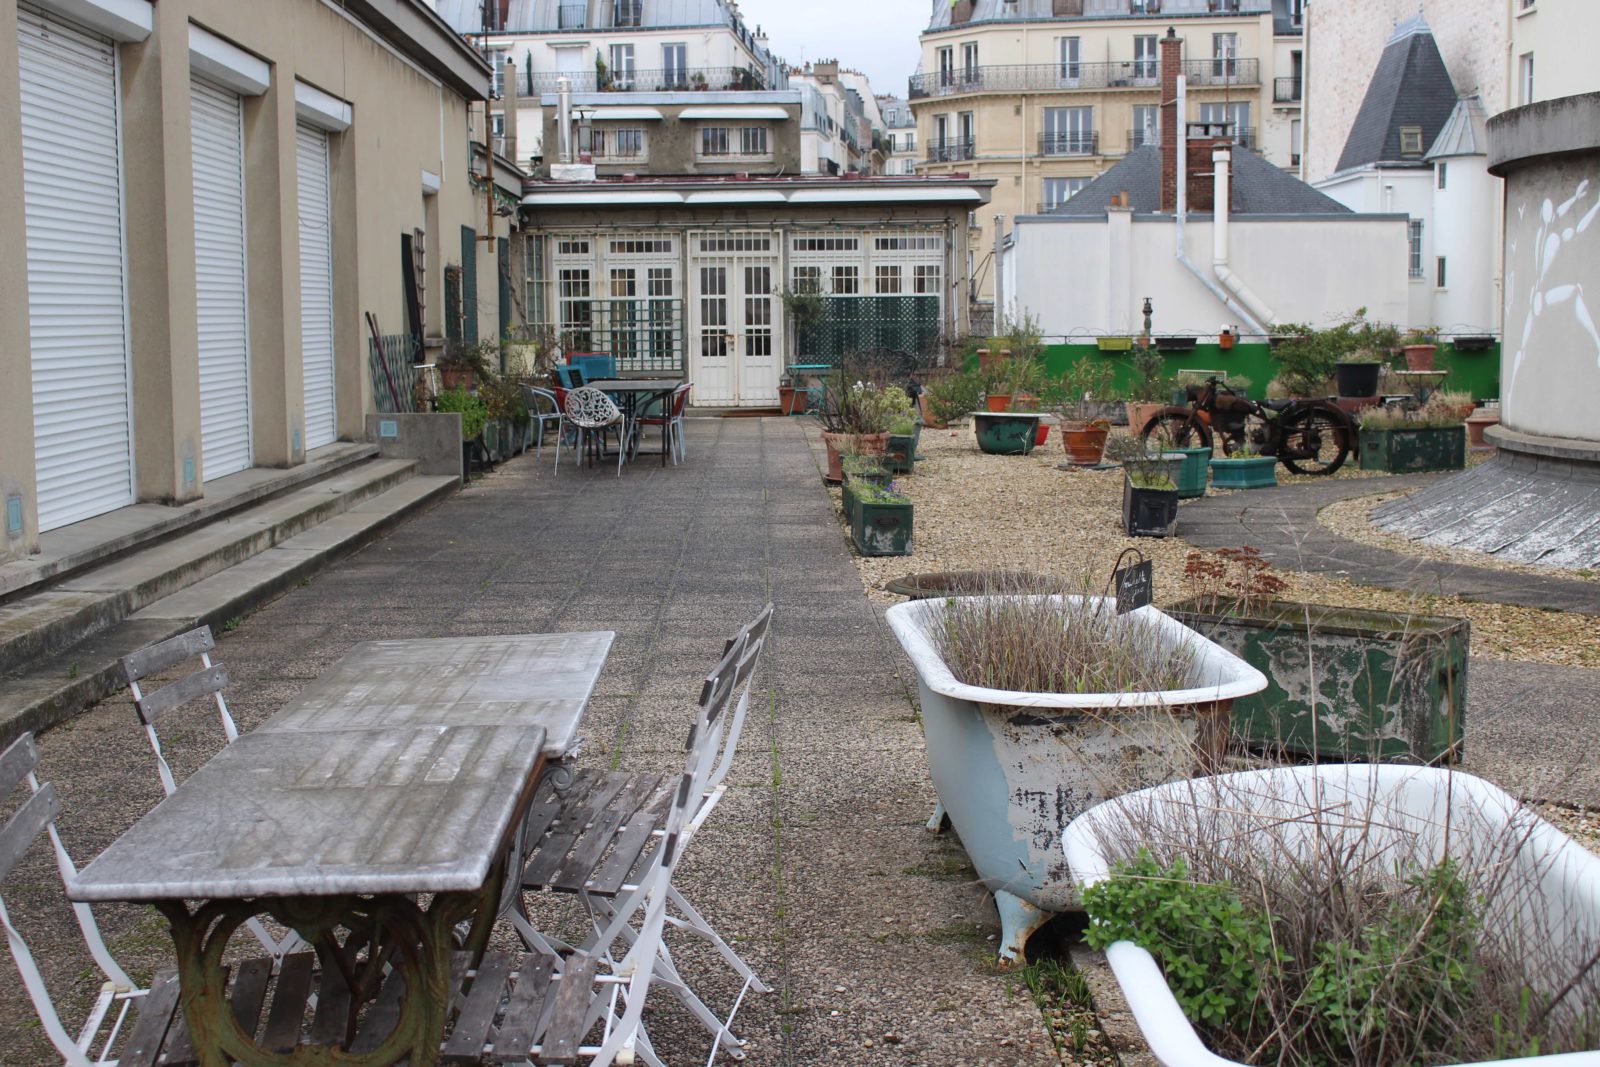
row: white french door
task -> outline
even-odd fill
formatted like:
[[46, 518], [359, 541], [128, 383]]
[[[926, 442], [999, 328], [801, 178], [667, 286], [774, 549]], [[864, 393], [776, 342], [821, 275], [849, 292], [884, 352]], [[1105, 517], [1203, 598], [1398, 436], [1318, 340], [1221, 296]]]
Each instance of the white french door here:
[[781, 343], [777, 291], [780, 264], [776, 234], [764, 233], [698, 234], [691, 235], [689, 361], [697, 404], [727, 406], [767, 406], [777, 402]]
[[198, 322], [201, 446], [205, 481], [244, 470], [251, 465], [250, 415], [242, 101], [237, 93], [198, 78], [191, 79], [191, 98], [197, 318]]

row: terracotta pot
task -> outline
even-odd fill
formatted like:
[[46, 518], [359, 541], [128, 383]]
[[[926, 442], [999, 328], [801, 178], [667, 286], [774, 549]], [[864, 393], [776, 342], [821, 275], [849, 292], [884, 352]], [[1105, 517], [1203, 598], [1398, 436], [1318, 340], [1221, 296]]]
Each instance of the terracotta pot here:
[[1148, 402], [1144, 401], [1127, 401], [1125, 404], [1130, 434], [1137, 438], [1147, 422], [1156, 415], [1160, 413], [1166, 405], [1159, 401]]
[[1435, 369], [1434, 360], [1437, 346], [1432, 344], [1405, 345], [1403, 349], [1408, 370], [1417, 371], [1426, 371]]
[[841, 451], [852, 442], [855, 451], [860, 454], [881, 455], [886, 451], [889, 436], [887, 432], [878, 434], [858, 435], [823, 432], [822, 437], [826, 448], [828, 469], [824, 479], [831, 483], [843, 482]]
[[470, 368], [440, 368], [441, 386], [447, 390], [459, 387], [471, 390], [475, 382], [475, 372]]
[[989, 348], [979, 348], [977, 352], [980, 370], [987, 371], [1000, 362], [1001, 358], [999, 354], [991, 352]]
[[1485, 409], [1480, 409], [1465, 419], [1469, 440], [1470, 448], [1486, 450], [1496, 447], [1487, 441], [1485, 434], [1486, 429], [1499, 423], [1500, 419], [1498, 413], [1489, 411]]
[[1050, 429], [1050, 425], [1041, 421], [1037, 431], [1035, 447], [1041, 447], [1046, 444]]
[[946, 424], [933, 416], [928, 395], [924, 393], [918, 397], [918, 405], [924, 425], [932, 429], [946, 429]]
[[998, 413], [1004, 413], [1010, 411], [1012, 398], [1010, 394], [987, 394], [986, 399], [986, 409], [991, 412]]
[[1077, 465], [1092, 466], [1101, 463], [1110, 429], [1103, 423], [1067, 421], [1062, 423], [1061, 432], [1064, 448], [1071, 462]]

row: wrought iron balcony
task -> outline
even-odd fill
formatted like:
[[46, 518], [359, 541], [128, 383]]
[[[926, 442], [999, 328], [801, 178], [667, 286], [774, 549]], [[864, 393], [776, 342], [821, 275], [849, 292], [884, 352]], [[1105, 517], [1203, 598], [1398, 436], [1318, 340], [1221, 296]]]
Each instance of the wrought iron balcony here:
[[973, 138], [951, 140], [942, 142], [934, 141], [927, 146], [926, 161], [930, 163], [950, 162], [973, 159], [975, 155], [975, 147]]
[[557, 28], [563, 30], [585, 28], [587, 19], [587, 3], [561, 3], [558, 7], [558, 13]]
[[1303, 83], [1301, 77], [1280, 77], [1274, 79], [1274, 103], [1298, 103], [1302, 101]]
[[1089, 156], [1098, 154], [1098, 134], [1094, 132], [1080, 132], [1078, 133], [1043, 133], [1039, 137], [1040, 154], [1044, 156]]
[[593, 70], [563, 74], [559, 72], [529, 72], [524, 76], [525, 90], [529, 95], [557, 92], [559, 79], [566, 76], [575, 92], [731, 91], [761, 91], [769, 88], [762, 72], [743, 67], [687, 68], [680, 67], [648, 70], [608, 70], [602, 75]]
[[[1155, 89], [1159, 87], [1159, 64], [1154, 60], [1131, 60], [1127, 61], [997, 65], [964, 68], [914, 75], [909, 81], [909, 98], [914, 99], [985, 92], [1061, 91], [1121, 89]], [[1252, 58], [1185, 59], [1182, 70], [1191, 86], [1259, 84], [1259, 60]]]

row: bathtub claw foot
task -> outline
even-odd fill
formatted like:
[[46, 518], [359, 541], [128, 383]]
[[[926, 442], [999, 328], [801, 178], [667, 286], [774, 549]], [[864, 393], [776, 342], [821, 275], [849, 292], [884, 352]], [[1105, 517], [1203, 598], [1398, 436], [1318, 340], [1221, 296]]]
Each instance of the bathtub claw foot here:
[[1001, 938], [998, 963], [1004, 968], [1025, 966], [1027, 962], [1025, 950], [1028, 939], [1052, 917], [1052, 913], [1043, 910], [1029, 902], [1004, 890], [997, 890], [994, 895], [1001, 922]]
[[940, 834], [949, 827], [949, 820], [943, 801], [938, 801], [933, 812], [925, 826], [929, 833]]

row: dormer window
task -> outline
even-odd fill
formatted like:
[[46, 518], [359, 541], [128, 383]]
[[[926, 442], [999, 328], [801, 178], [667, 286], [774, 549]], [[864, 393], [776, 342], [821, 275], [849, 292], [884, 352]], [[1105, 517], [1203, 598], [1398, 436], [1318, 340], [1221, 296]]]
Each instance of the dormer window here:
[[1400, 131], [1400, 152], [1403, 157], [1421, 156], [1424, 150], [1421, 126], [1401, 126]]

